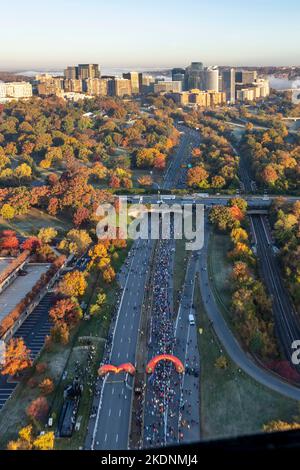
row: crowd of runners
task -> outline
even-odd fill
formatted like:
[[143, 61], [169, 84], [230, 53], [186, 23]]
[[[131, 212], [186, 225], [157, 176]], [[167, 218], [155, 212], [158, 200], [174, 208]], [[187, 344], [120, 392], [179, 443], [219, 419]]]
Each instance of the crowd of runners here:
[[[159, 245], [156, 261], [153, 290], [153, 297], [151, 321], [151, 329], [148, 347], [150, 358], [160, 354], [173, 354], [175, 343], [173, 304], [171, 279], [173, 270], [173, 251], [174, 241], [170, 240], [162, 240]], [[178, 406], [175, 388], [179, 383], [180, 379], [174, 368], [173, 364], [163, 361], [157, 365], [155, 370], [148, 380], [147, 387], [145, 407], [145, 416], [144, 441], [147, 446], [157, 446], [164, 445], [170, 440], [176, 442], [177, 438], [177, 430], [167, 423], [167, 416], [171, 417], [175, 414], [175, 410]]]

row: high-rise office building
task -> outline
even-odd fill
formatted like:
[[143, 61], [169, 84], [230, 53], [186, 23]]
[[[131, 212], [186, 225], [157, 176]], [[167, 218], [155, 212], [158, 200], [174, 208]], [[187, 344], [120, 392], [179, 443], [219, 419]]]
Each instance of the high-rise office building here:
[[190, 66], [185, 69], [185, 88], [186, 90], [197, 89], [204, 90], [205, 88], [205, 74], [203, 66], [204, 65], [200, 62], [192, 62]]
[[35, 78], [38, 78], [38, 83], [37, 87], [38, 95], [41, 96], [50, 96], [52, 95], [61, 96], [64, 90], [64, 79], [61, 77], [54, 77], [50, 75], [46, 74]]
[[114, 78], [108, 81], [108, 91], [111, 96], [115, 96], [122, 97], [126, 95], [131, 95], [131, 81], [127, 79], [114, 77]]
[[139, 94], [140, 92], [140, 86], [139, 73], [137, 72], [131, 72], [127, 73], [123, 73], [123, 78], [131, 81], [131, 90], [132, 94]]
[[65, 69], [64, 74], [65, 79], [68, 80], [76, 80], [74, 79], [84, 80], [90, 78], [100, 78], [101, 74], [100, 75], [99, 65], [97, 64], [80, 64], [77, 66], [69, 66]]
[[213, 91], [218, 92], [219, 90], [219, 71], [218, 67], [209, 67], [205, 69], [205, 89], [208, 91]]
[[64, 76], [66, 80], [73, 80], [78, 79], [78, 67], [76, 66], [68, 66], [64, 71]]
[[172, 81], [180, 81], [182, 84], [182, 89], [184, 89], [185, 75], [185, 70], [182, 68], [176, 68], [172, 69]]
[[139, 82], [140, 92], [144, 94], [154, 92], [154, 86], [155, 80], [152, 76], [148, 75], [144, 75], [143, 73], [139, 73]]
[[78, 78], [82, 80], [84, 80], [90, 78], [100, 78], [101, 74], [100, 75], [99, 65], [97, 64], [78, 64]]
[[107, 79], [99, 78], [89, 78], [83, 81], [83, 91], [92, 96], [96, 96], [100, 95], [105, 96], [108, 94], [108, 81]]
[[225, 70], [222, 71], [222, 91], [225, 92], [226, 96], [226, 102], [233, 104], [235, 103], [235, 93], [236, 95], [235, 86], [235, 71], [234, 67], [229, 69]]
[[65, 92], [68, 92], [81, 93], [83, 89], [82, 83], [83, 84], [82, 80], [76, 79], [65, 79], [64, 82], [64, 88]]
[[173, 68], [171, 72], [172, 72], [172, 80], [175, 81], [176, 81], [175, 77], [179, 75], [183, 75], [184, 77], [185, 73], [185, 69], [181, 68]]
[[238, 83], [246, 84], [250, 84], [256, 81], [257, 79], [257, 71], [241, 70], [237, 71], [236, 72], [235, 77], [235, 81]]

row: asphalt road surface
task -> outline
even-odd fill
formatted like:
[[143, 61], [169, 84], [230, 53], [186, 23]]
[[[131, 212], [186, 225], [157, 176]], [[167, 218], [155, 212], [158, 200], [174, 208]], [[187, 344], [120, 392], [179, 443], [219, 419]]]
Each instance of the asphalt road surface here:
[[200, 394], [199, 390], [200, 384], [200, 361], [198, 344], [197, 339], [197, 328], [196, 324], [192, 325], [189, 321], [189, 314], [195, 316], [195, 312], [193, 302], [196, 279], [196, 274], [200, 252], [196, 251], [191, 254], [187, 268], [182, 294], [175, 326], [176, 345], [174, 351], [175, 356], [179, 357], [185, 367], [185, 371], [180, 378], [179, 401], [177, 441], [181, 443], [195, 442], [200, 440], [200, 411], [199, 400]]
[[[135, 365], [136, 346], [142, 305], [149, 262], [153, 244], [152, 240], [139, 240], [134, 243], [128, 265], [120, 276], [120, 282], [123, 289], [112, 335], [109, 341], [110, 352], [103, 360], [110, 363], [117, 366], [129, 362]], [[127, 449], [131, 415], [132, 382], [132, 378], [124, 374], [116, 375], [108, 374], [104, 380], [99, 379], [93, 405], [95, 411], [92, 415], [89, 423], [86, 444], [86, 448], [101, 450]]]
[[[179, 145], [176, 150], [174, 154], [170, 159], [170, 163], [165, 174], [163, 183], [162, 188], [168, 190], [175, 189], [181, 189], [186, 187], [186, 178], [187, 172], [186, 168], [181, 168], [181, 165], [186, 165], [190, 162], [191, 154], [191, 149], [196, 146], [200, 144], [200, 135], [192, 130], [188, 128], [184, 128], [184, 133], [181, 138]], [[181, 129], [179, 126], [179, 130]]]
[[293, 341], [300, 339], [300, 328], [298, 316], [295, 310], [292, 302], [283, 283], [279, 266], [274, 254], [265, 219], [261, 216], [252, 216], [252, 226], [255, 232], [255, 238], [259, 263], [264, 281], [273, 300], [273, 309], [276, 331], [286, 358], [290, 361], [293, 352], [292, 345]]
[[199, 270], [200, 275], [199, 280], [202, 297], [209, 318], [216, 333], [228, 354], [235, 363], [246, 373], [258, 382], [267, 387], [285, 396], [293, 399], [300, 400], [300, 389], [289, 384], [281, 380], [276, 376], [266, 370], [259, 367], [244, 351], [234, 336], [223, 317], [215, 300], [211, 286], [211, 281], [207, 269], [207, 254], [210, 229], [207, 219], [206, 222], [205, 232], [206, 234], [204, 247], [202, 251], [203, 255], [200, 257]]

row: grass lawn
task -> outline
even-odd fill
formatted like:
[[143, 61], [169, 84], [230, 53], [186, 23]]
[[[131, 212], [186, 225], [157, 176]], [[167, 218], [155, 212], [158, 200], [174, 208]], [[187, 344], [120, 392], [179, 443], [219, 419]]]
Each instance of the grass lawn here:
[[[28, 425], [28, 419], [25, 411], [30, 402], [40, 395], [38, 386], [31, 388], [28, 383], [29, 379], [35, 380], [37, 385], [46, 377], [51, 377], [56, 384], [58, 382], [67, 360], [70, 348], [59, 345], [54, 345], [52, 351], [45, 351], [44, 349], [36, 362], [47, 364], [47, 370], [42, 374], [37, 374], [34, 367], [30, 369], [24, 378], [16, 388], [10, 400], [6, 402], [5, 406], [2, 408], [0, 416], [0, 449], [6, 448], [8, 441], [16, 438], [17, 431], [23, 426]], [[48, 403], [51, 404], [55, 392], [47, 396]]]
[[0, 230], [7, 229], [11, 229], [16, 231], [23, 236], [27, 236], [36, 235], [41, 227], [53, 227], [59, 231], [64, 232], [71, 229], [72, 225], [66, 220], [60, 219], [49, 215], [44, 212], [39, 210], [35, 208], [31, 208], [28, 214], [16, 216], [13, 220], [9, 221], [5, 220], [0, 216]]
[[232, 249], [230, 240], [228, 235], [224, 234], [220, 234], [213, 231], [210, 238], [208, 252], [208, 264], [209, 274], [212, 279], [212, 286], [216, 300], [217, 300], [219, 307], [227, 321], [231, 322], [231, 316], [230, 312], [231, 304], [230, 277], [232, 269], [232, 265], [227, 256], [228, 252]]
[[[194, 302], [196, 307], [198, 327], [203, 328], [203, 333], [198, 335], [198, 341], [200, 354], [201, 374], [200, 408], [201, 424], [201, 438], [209, 439], [261, 432], [263, 425], [273, 420], [292, 421], [295, 416], [299, 414], [298, 402], [287, 398], [265, 388], [238, 368], [224, 352], [210, 324], [203, 304], [199, 287], [196, 286]], [[222, 355], [226, 357], [228, 364], [226, 371], [215, 368], [215, 360]]]

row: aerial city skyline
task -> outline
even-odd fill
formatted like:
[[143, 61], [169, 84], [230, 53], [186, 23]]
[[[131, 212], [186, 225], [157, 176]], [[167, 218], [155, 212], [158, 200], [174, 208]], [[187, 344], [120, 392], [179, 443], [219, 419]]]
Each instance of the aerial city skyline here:
[[204, 460], [221, 469], [252, 468], [266, 456], [270, 468], [283, 450], [285, 469], [290, 452], [300, 450], [300, 62], [300, 0], [254, 0], [250, 2], [211, 0], [108, 0], [19, 0], [1, 5], [0, 52], [0, 440], [1, 462], [32, 459], [40, 465], [51, 450], [50, 460], [72, 464], [118, 465], [137, 469], [138, 464], [194, 466], [203, 467]]

